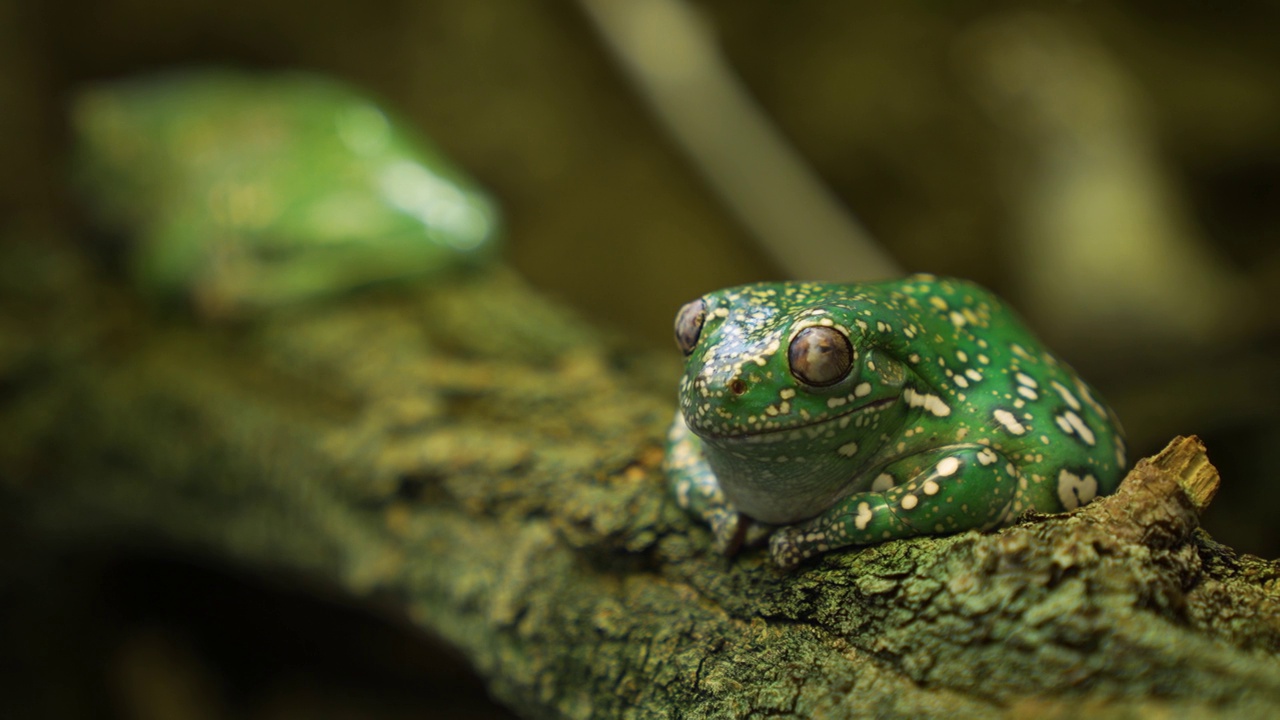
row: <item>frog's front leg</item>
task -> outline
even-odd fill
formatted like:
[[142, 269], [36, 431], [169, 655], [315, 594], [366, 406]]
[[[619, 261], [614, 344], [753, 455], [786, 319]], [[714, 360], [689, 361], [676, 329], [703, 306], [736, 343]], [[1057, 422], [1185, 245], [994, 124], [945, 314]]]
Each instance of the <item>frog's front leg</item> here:
[[751, 530], [751, 522], [729, 504], [703, 454], [701, 440], [689, 430], [681, 414], [678, 410], [668, 434], [664, 466], [672, 494], [681, 508], [699, 517], [709, 525], [712, 531], [716, 550], [725, 555], [735, 554]]
[[1019, 475], [1017, 468], [1000, 452], [980, 444], [958, 444], [939, 448], [908, 456], [892, 462], [878, 471], [871, 490], [846, 497], [817, 517], [804, 523], [779, 529], [770, 539], [770, 552], [776, 564], [783, 568], [790, 568], [810, 557], [841, 547], [922, 535], [952, 533], [968, 529], [992, 527], [1001, 521], [1017, 490]]

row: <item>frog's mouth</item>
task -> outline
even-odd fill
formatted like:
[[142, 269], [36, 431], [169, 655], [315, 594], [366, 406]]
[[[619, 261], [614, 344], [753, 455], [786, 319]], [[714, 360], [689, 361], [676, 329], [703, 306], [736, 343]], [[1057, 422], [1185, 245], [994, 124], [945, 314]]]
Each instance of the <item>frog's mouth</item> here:
[[[759, 427], [751, 427], [738, 431], [717, 431], [711, 427], [705, 427], [695, 420], [691, 421], [686, 416], [686, 422], [692, 431], [705, 441], [714, 441], [722, 443], [764, 443], [784, 441], [792, 439], [792, 432], [805, 436], [813, 432], [815, 437], [832, 423], [857, 414], [881, 412], [896, 404], [899, 397], [888, 397], [849, 407], [843, 412], [824, 415], [804, 420], [802, 416], [796, 415], [783, 419], [766, 417]], [[709, 425], [714, 425], [714, 415], [712, 421]]]

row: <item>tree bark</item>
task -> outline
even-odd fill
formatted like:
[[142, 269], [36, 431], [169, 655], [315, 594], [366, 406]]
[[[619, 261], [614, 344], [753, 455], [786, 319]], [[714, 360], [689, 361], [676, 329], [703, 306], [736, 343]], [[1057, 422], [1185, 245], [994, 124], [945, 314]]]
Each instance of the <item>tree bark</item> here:
[[149, 307], [71, 254], [17, 244], [4, 250], [0, 320], [0, 468], [7, 493], [31, 511], [26, 521], [44, 534], [83, 541], [140, 533], [183, 547], [197, 547], [248, 567], [298, 570], [339, 584], [355, 599], [385, 593], [400, 598], [414, 621], [461, 648], [503, 702], [529, 717], [922, 716], [1123, 716], [1156, 710], [1226, 716], [1263, 715], [1280, 708], [1280, 564], [1233, 552], [1198, 530], [1198, 518], [1217, 488], [1218, 476], [1196, 438], [1177, 438], [1159, 455], [1139, 462], [1116, 494], [1067, 515], [1033, 515], [1003, 531], [907, 540], [827, 555], [792, 572], [777, 571], [758, 550], [728, 560], [713, 553], [708, 531], [679, 512], [664, 489], [660, 443], [674, 407], [675, 353], [654, 353], [602, 335], [501, 268], [428, 286], [382, 288], [233, 325], [203, 325], [186, 314]]

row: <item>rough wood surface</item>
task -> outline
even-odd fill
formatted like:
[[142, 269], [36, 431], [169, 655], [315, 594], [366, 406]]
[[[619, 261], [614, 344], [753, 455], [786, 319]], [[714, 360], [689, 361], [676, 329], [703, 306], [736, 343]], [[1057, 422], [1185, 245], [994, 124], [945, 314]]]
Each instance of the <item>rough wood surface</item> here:
[[0, 478], [42, 533], [75, 540], [134, 533], [208, 551], [249, 567], [300, 571], [330, 580], [358, 598], [377, 593], [401, 597], [413, 619], [461, 648], [503, 701], [527, 717], [926, 716], [1122, 716], [1155, 710], [1235, 717], [1265, 716], [1280, 709], [1280, 564], [1234, 553], [1196, 528], [1219, 480], [1198, 439], [1177, 437], [1160, 455], [1139, 462], [1117, 494], [1065, 516], [1034, 516], [999, 532], [903, 541], [828, 556], [788, 574], [775, 570], [758, 551], [729, 561], [711, 552], [709, 534], [674, 508], [660, 475], [660, 439], [674, 407], [675, 357], [636, 350], [617, 338], [607, 339], [503, 270], [417, 289], [389, 288], [236, 326], [201, 327], [180, 313], [156, 313], [62, 252], [18, 246], [6, 249], [0, 272]]

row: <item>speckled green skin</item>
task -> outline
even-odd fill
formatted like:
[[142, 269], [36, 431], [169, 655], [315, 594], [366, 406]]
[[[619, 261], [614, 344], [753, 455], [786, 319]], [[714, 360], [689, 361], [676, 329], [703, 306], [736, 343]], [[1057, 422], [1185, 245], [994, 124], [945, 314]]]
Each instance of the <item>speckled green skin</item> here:
[[[1117, 488], [1126, 467], [1120, 423], [1092, 389], [1052, 354], [997, 297], [968, 281], [920, 276], [875, 284], [759, 283], [705, 294], [706, 318], [679, 387], [680, 409], [668, 437], [667, 470], [678, 503], [712, 525], [718, 547], [727, 553], [770, 534], [770, 553], [777, 564], [786, 568], [831, 549], [898, 538], [996, 527], [1031, 509], [1047, 512], [1071, 510]], [[849, 376], [827, 387], [810, 387], [789, 369], [788, 344], [804, 328], [817, 325], [832, 327], [848, 337], [855, 355]]]

